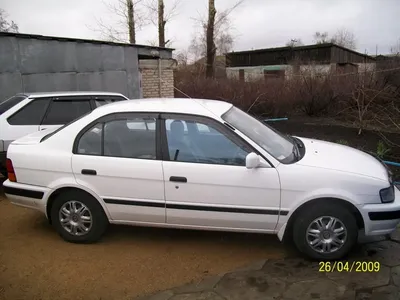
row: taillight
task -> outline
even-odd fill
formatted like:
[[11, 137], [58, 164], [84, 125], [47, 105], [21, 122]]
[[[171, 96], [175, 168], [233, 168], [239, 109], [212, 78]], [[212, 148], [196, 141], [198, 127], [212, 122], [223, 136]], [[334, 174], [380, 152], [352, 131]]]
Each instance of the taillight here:
[[6, 162], [6, 167], [8, 175], [8, 179], [13, 182], [17, 182], [17, 181], [15, 173], [12, 162], [10, 159], [7, 159]]

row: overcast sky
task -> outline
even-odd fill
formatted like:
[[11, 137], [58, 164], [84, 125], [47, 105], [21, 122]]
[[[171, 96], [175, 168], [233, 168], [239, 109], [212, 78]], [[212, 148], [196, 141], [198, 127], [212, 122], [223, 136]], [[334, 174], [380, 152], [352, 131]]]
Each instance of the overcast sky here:
[[[400, 37], [400, 0], [245, 0], [244, 4], [235, 10], [230, 16], [233, 27], [232, 31], [236, 39], [234, 50], [242, 50], [282, 46], [292, 38], [301, 38], [304, 44], [313, 44], [313, 32], [318, 31], [327, 31], [333, 34], [338, 28], [346, 28], [352, 31], [357, 38], [357, 47], [358, 51], [374, 54], [378, 45], [378, 53], [388, 53], [392, 45], [396, 44]], [[110, 12], [101, 0], [0, 0], [0, 8], [6, 10], [10, 19], [15, 21], [19, 26], [20, 32], [25, 33], [95, 39], [100, 39], [100, 33], [93, 30], [97, 25], [96, 19], [100, 18], [111, 24], [117, 21], [117, 17]], [[208, 0], [181, 0], [177, 16], [168, 24], [167, 33], [167, 38], [173, 41], [171, 46], [177, 49], [188, 47], [192, 35], [196, 30], [196, 23], [193, 19], [206, 14]], [[149, 25], [138, 32], [137, 43], [144, 44], [157, 40], [157, 31], [155, 25]], [[217, 11], [222, 10], [233, 4], [234, 0], [216, 0]], [[165, 0], [167, 9], [174, 0]], [[102, 0], [108, 2], [116, 2], [119, 0]]]

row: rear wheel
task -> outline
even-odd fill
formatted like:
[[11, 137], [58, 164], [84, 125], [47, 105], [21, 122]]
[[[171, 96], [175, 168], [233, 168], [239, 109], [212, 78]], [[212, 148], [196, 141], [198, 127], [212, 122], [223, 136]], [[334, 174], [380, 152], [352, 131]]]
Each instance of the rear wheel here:
[[293, 239], [296, 246], [300, 252], [314, 259], [323, 260], [330, 260], [341, 259], [349, 253], [357, 241], [358, 237], [358, 229], [355, 217], [347, 208], [336, 203], [329, 203], [319, 203], [307, 208], [299, 213], [294, 222], [293, 231]]
[[78, 243], [90, 243], [98, 241], [106, 230], [108, 223], [108, 221], [103, 209], [97, 200], [83, 192], [75, 191], [71, 191], [60, 194], [54, 201], [55, 201], [51, 209], [51, 216], [52, 224], [63, 239], [69, 242]]

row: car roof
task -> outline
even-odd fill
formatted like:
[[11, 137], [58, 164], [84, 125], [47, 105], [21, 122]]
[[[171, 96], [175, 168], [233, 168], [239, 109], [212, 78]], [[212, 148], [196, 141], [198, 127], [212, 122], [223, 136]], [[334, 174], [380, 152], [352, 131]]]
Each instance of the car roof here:
[[63, 91], [61, 92], [38, 92], [26, 93], [28, 92], [18, 94], [18, 95], [22, 95], [30, 98], [51, 97], [76, 96], [89, 96], [95, 95], [102, 96], [122, 96], [126, 98], [123, 94], [119, 93], [110, 92], [98, 91]]
[[104, 115], [109, 113], [126, 112], [149, 112], [172, 113], [177, 113], [197, 115], [214, 116], [219, 117], [232, 107], [231, 103], [221, 101], [204, 99], [182, 98], [147, 98], [145, 99], [137, 99], [130, 101], [124, 101], [116, 102], [102, 106], [94, 110], [93, 113], [100, 115]]

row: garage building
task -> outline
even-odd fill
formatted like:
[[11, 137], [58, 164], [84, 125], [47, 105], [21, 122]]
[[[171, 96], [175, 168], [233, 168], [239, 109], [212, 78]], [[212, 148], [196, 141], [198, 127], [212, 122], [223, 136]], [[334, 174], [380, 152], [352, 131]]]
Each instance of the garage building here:
[[148, 46], [100, 41], [26, 34], [0, 32], [0, 101], [20, 92], [82, 91], [98, 91], [119, 92], [131, 98], [150, 97], [173, 97], [174, 91], [173, 70], [177, 64], [172, 58], [173, 49]]

